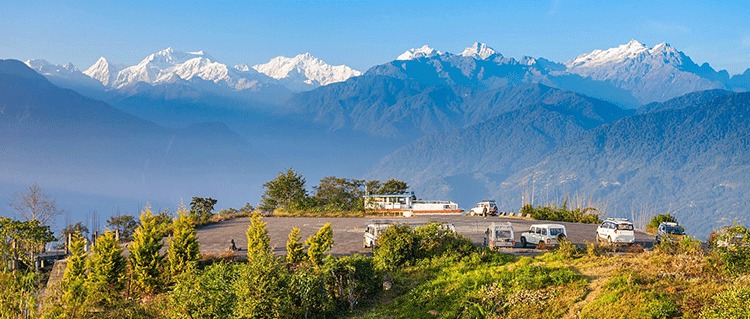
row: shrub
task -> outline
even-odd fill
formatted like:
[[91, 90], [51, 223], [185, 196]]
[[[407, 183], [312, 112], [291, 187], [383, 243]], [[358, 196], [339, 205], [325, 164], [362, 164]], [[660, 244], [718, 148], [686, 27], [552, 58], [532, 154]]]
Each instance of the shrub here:
[[701, 313], [700, 318], [707, 319], [731, 319], [750, 318], [750, 295], [750, 288], [746, 287], [740, 287], [735, 289], [729, 289], [713, 297], [715, 304], [704, 308]]
[[582, 208], [577, 208], [570, 210], [567, 207], [566, 203], [564, 202], [562, 207], [555, 206], [557, 205], [533, 207], [530, 203], [523, 206], [520, 212], [523, 216], [530, 215], [533, 219], [541, 220], [575, 222], [586, 223], [598, 223], [602, 222], [597, 213], [590, 213], [598, 210], [592, 207]]
[[416, 257], [417, 242], [412, 229], [406, 225], [394, 225], [385, 229], [377, 241], [373, 251], [373, 257], [377, 268], [384, 270], [393, 270], [400, 266], [411, 263]]
[[645, 299], [649, 300], [640, 312], [643, 318], [664, 319], [676, 318], [680, 316], [680, 310], [676, 302], [663, 293], [655, 293]]
[[721, 235], [716, 236], [711, 243], [726, 271], [731, 274], [741, 274], [750, 272], [750, 231], [746, 228], [740, 225], [734, 225], [723, 230]]
[[677, 223], [677, 219], [673, 216], [667, 213], [668, 214], [659, 214], [653, 217], [646, 226], [646, 230], [648, 233], [655, 234], [658, 227], [662, 222], [672, 222]]

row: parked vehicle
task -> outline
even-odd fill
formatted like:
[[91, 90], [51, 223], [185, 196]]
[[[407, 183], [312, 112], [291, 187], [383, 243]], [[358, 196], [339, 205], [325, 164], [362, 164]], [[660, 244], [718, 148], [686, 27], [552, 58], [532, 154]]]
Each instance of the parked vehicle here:
[[391, 226], [391, 224], [385, 223], [372, 223], [367, 225], [364, 232], [364, 248], [371, 248], [375, 246], [380, 235], [387, 227]]
[[597, 242], [606, 242], [612, 244], [624, 244], [631, 245], [635, 242], [634, 225], [627, 218], [608, 218], [597, 228], [596, 237]]
[[483, 200], [476, 204], [476, 206], [471, 209], [468, 213], [471, 216], [487, 216], [485, 215], [496, 216], [498, 213], [498, 209], [495, 200]]
[[514, 231], [510, 222], [501, 223], [497, 223], [493, 222], [490, 226], [485, 233], [484, 242], [486, 246], [492, 249], [503, 248], [501, 247], [510, 248], [514, 247], [515, 243], [515, 236]]
[[663, 222], [657, 227], [657, 232], [655, 238], [655, 243], [659, 244], [662, 242], [675, 242], [681, 240], [685, 236], [683, 228], [676, 223], [672, 222]]
[[533, 245], [544, 244], [548, 246], [553, 246], [557, 245], [559, 241], [567, 237], [567, 234], [565, 226], [560, 224], [533, 224], [528, 231], [523, 232], [520, 237], [521, 244], [524, 248], [529, 244]]

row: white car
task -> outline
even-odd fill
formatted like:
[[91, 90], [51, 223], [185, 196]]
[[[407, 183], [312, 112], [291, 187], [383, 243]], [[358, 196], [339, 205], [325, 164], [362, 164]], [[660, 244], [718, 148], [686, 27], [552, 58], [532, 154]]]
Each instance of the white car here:
[[612, 244], [623, 244], [632, 245], [635, 241], [634, 226], [628, 219], [622, 218], [608, 218], [597, 228], [596, 235], [597, 242], [606, 242]]
[[548, 246], [554, 246], [558, 244], [558, 242], [567, 236], [567, 234], [565, 226], [560, 224], [533, 224], [528, 231], [523, 232], [520, 237], [521, 244], [524, 248], [529, 244], [533, 245], [544, 244]]
[[476, 204], [476, 206], [471, 209], [468, 213], [471, 217], [476, 215], [481, 216], [484, 214], [493, 216], [498, 214], [498, 209], [495, 200], [483, 200]]
[[514, 247], [515, 243], [514, 238], [514, 231], [510, 222], [500, 223], [495, 223], [493, 222], [490, 227], [486, 230], [485, 235], [484, 242], [486, 246], [492, 249], [502, 248], [500, 247], [510, 248]]

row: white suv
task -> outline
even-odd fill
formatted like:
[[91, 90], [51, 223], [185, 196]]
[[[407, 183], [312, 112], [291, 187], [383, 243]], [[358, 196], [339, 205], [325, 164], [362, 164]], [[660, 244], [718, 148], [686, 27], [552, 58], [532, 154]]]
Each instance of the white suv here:
[[559, 241], [567, 236], [566, 230], [564, 225], [556, 224], [534, 224], [530, 226], [530, 230], [522, 233], [520, 239], [522, 247], [526, 247], [528, 243], [532, 245], [542, 244], [542, 243], [548, 246], [552, 246], [557, 245]]
[[632, 223], [628, 219], [622, 218], [608, 218], [597, 228], [596, 235], [596, 240], [599, 242], [607, 242], [611, 244], [626, 244], [631, 245], [635, 242], [634, 227]]

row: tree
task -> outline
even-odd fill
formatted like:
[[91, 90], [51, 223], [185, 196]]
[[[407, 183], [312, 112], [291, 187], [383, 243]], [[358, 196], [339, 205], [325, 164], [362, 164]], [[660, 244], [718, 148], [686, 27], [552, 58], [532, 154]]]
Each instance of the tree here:
[[35, 264], [36, 255], [42, 252], [46, 244], [55, 240], [54, 235], [49, 226], [42, 225], [39, 220], [20, 221], [5, 217], [0, 217], [0, 261], [2, 261], [2, 267], [10, 266], [11, 270], [15, 270], [19, 268], [19, 262], [27, 267], [33, 268]]
[[317, 202], [327, 207], [340, 210], [362, 209], [362, 199], [364, 182], [363, 180], [340, 178], [333, 176], [329, 176], [321, 179], [319, 184], [316, 188], [315, 198]]
[[57, 208], [55, 200], [51, 198], [48, 194], [44, 193], [39, 185], [37, 183], [30, 185], [26, 193], [14, 193], [13, 198], [10, 205], [20, 216], [26, 220], [38, 220], [41, 225], [47, 225], [47, 223], [63, 212]]
[[656, 233], [657, 229], [662, 222], [672, 222], [677, 223], [677, 219], [673, 216], [671, 214], [667, 213], [668, 214], [659, 214], [653, 217], [646, 226], [646, 231], [650, 233]]
[[107, 227], [112, 230], [118, 232], [120, 242], [127, 242], [132, 240], [132, 236], [138, 225], [133, 216], [129, 215], [119, 215], [110, 217], [107, 221]]
[[259, 256], [266, 255], [270, 255], [270, 237], [269, 237], [265, 222], [261, 221], [261, 216], [258, 212], [254, 212], [251, 216], [251, 223], [246, 232], [248, 243], [248, 250], [247, 254], [249, 261]]
[[130, 262], [133, 284], [143, 293], [148, 295], [157, 293], [163, 285], [162, 278], [162, 263], [163, 257], [159, 253], [162, 246], [161, 239], [163, 235], [149, 206], [139, 216], [140, 224], [133, 235], [133, 240], [129, 246], [130, 254]]
[[65, 313], [71, 318], [82, 318], [85, 311], [84, 303], [86, 296], [86, 292], [85, 288], [86, 280], [86, 260], [87, 254], [84, 249], [85, 247], [85, 238], [78, 233], [72, 235], [70, 246], [70, 254], [67, 259], [65, 271], [63, 275], [62, 286], [62, 303]]
[[404, 194], [407, 192], [408, 186], [406, 182], [394, 179], [389, 179], [383, 183], [376, 193], [379, 194]]
[[286, 258], [287, 263], [291, 265], [295, 265], [299, 264], [302, 260], [304, 256], [304, 247], [300, 240], [300, 229], [296, 227], [293, 227], [288, 237], [288, 240], [286, 244], [286, 249], [287, 253]]
[[314, 265], [318, 265], [322, 263], [323, 255], [326, 251], [330, 250], [333, 244], [333, 233], [330, 222], [319, 229], [317, 233], [306, 240], [306, 244], [308, 245], [308, 255], [310, 263]]
[[89, 229], [81, 222], [77, 222], [76, 224], [68, 225], [64, 228], [61, 231], [62, 235], [61, 236], [58, 240], [59, 240], [63, 242], [67, 242], [68, 238], [68, 236], [78, 232], [80, 234], [86, 238], [88, 237], [85, 235], [89, 233]]
[[417, 246], [416, 237], [413, 230], [407, 225], [394, 225], [386, 228], [380, 236], [373, 251], [373, 257], [375, 264], [379, 269], [386, 270], [392, 270], [402, 265], [407, 264], [415, 259]]
[[175, 280], [184, 273], [195, 269], [200, 256], [200, 249], [195, 230], [190, 218], [188, 217], [186, 208], [183, 205], [178, 211], [178, 218], [175, 219], [172, 226], [173, 234], [169, 241], [169, 247], [167, 251], [167, 260], [169, 273], [172, 279]]
[[197, 224], [201, 225], [206, 223], [213, 216], [212, 212], [217, 201], [218, 200], [208, 197], [193, 197], [190, 204], [191, 208], [190, 212], [190, 216]]
[[379, 191], [382, 186], [381, 182], [377, 180], [370, 180], [365, 183], [365, 192], [368, 194], [379, 194]]
[[124, 250], [116, 240], [114, 232], [108, 231], [98, 237], [88, 261], [89, 267], [89, 271], [87, 284], [88, 300], [87, 304], [96, 307], [107, 307], [116, 303], [119, 299], [119, 293], [124, 287], [124, 281], [126, 273], [126, 261], [122, 254]]
[[289, 209], [298, 209], [303, 207], [308, 196], [305, 187], [306, 182], [303, 176], [298, 174], [293, 169], [289, 169], [284, 173], [280, 173], [274, 180], [267, 182], [263, 185], [266, 190], [262, 196], [262, 200], [259, 208], [264, 211], [271, 212], [278, 208]]

